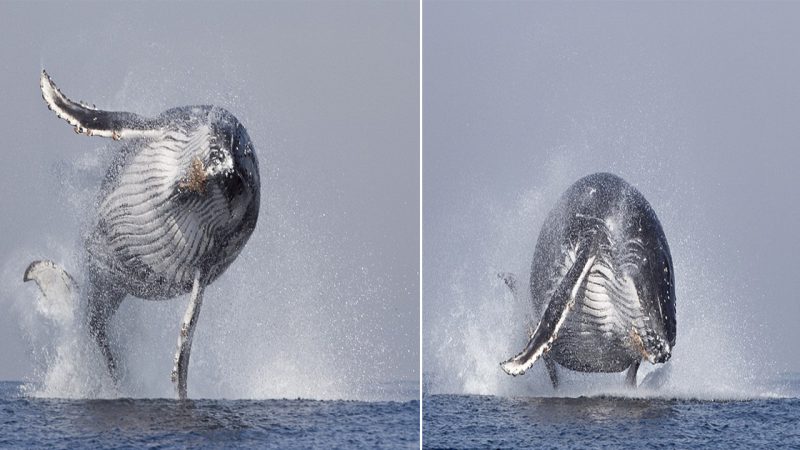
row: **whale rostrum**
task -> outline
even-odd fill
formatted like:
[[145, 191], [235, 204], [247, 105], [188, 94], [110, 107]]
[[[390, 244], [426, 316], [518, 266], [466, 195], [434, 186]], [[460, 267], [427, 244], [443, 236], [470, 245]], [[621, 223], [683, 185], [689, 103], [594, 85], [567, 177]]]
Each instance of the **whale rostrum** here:
[[[500, 365], [504, 371], [515, 376], [524, 374], [539, 358], [543, 359], [553, 386], [559, 386], [558, 365], [581, 372], [620, 372], [627, 369], [626, 383], [636, 386], [636, 374], [642, 359], [654, 364], [666, 362], [671, 356], [676, 337], [674, 277], [670, 251], [661, 225], [651, 206], [635, 188], [614, 174], [598, 173], [582, 178], [568, 189], [548, 215], [541, 229], [534, 253], [529, 285], [534, 311], [541, 319], [529, 337], [529, 342], [523, 351]], [[516, 296], [520, 284], [514, 274], [498, 274]]]
[[[105, 111], [66, 98], [43, 69], [40, 79], [42, 95], [48, 107], [82, 134], [120, 140], [110, 167], [101, 186], [92, 228], [85, 240], [85, 285], [81, 291], [86, 298], [88, 330], [97, 343], [112, 377], [116, 380], [120, 377], [118, 364], [109, 346], [107, 324], [127, 294], [149, 300], [163, 300], [190, 293], [190, 302], [180, 327], [172, 377], [179, 397], [186, 398], [189, 359], [192, 338], [198, 320], [205, 288], [220, 276], [239, 255], [256, 226], [260, 203], [260, 181], [257, 157], [246, 129], [231, 113], [221, 107], [206, 105], [172, 108], [152, 119], [128, 112]], [[36, 281], [45, 297], [54, 297], [60, 292], [73, 292], [78, 288], [66, 272], [52, 261], [37, 261], [29, 266], [23, 279]]]

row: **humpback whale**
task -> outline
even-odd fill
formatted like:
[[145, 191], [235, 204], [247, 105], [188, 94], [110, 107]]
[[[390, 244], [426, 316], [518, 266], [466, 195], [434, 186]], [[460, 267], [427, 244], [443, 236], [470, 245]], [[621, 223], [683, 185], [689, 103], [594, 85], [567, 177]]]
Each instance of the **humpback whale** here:
[[[640, 192], [618, 176], [606, 173], [596, 173], [580, 179], [565, 192], [546, 218], [539, 235], [532, 262], [529, 287], [535, 314], [542, 319], [530, 334], [528, 343], [522, 352], [500, 365], [505, 372], [515, 376], [524, 374], [539, 357], [543, 359], [554, 389], [559, 385], [557, 364], [572, 370], [584, 372], [621, 372], [627, 369], [626, 382], [636, 387], [636, 373], [643, 359], [653, 364], [666, 362], [670, 357], [676, 338], [674, 275], [670, 250], [661, 225], [653, 209]], [[516, 294], [518, 282], [512, 274], [499, 274], [509, 288]]]
[[[198, 320], [205, 288], [223, 274], [242, 250], [256, 226], [260, 203], [260, 181], [257, 158], [247, 130], [231, 113], [221, 107], [205, 105], [172, 108], [153, 118], [126, 112], [103, 111], [65, 97], [43, 69], [40, 79], [41, 93], [48, 107], [82, 134], [112, 138], [122, 143], [101, 185], [92, 229], [85, 240], [87, 328], [99, 347], [112, 379], [119, 380], [118, 365], [109, 345], [107, 328], [109, 320], [127, 295], [149, 300], [164, 300], [190, 293], [190, 302], [180, 326], [172, 376], [179, 398], [186, 399], [189, 358], [193, 334]], [[45, 296], [74, 291], [75, 283], [63, 268], [50, 261], [34, 261], [25, 272], [24, 281], [34, 280]]]

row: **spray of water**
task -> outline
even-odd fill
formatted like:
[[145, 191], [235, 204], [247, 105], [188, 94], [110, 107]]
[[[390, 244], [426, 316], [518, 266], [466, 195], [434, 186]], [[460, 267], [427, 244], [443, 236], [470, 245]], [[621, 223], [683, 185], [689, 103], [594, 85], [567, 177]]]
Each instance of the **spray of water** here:
[[[512, 205], [504, 209], [491, 199], [477, 194], [467, 211], [459, 211], [456, 217], [486, 218], [486, 222], [457, 220], [448, 225], [452, 238], [450, 245], [471, 245], [466, 259], [443, 270], [428, 272], [425, 295], [424, 388], [428, 394], [448, 393], [514, 396], [556, 396], [609, 395], [713, 399], [735, 399], [798, 395], [787, 385], [778, 383], [773, 362], [766, 359], [758, 349], [763, 343], [756, 325], [749, 322], [736, 286], [743, 281], [727, 277], [725, 264], [718, 264], [714, 245], [702, 242], [695, 231], [700, 227], [707, 227], [701, 211], [688, 211], [684, 199], [691, 195], [692, 183], [669, 177], [670, 168], [655, 165], [647, 154], [635, 155], [610, 163], [569, 148], [557, 148], [550, 156], [543, 171], [545, 176], [534, 183], [534, 187], [518, 196]], [[496, 274], [500, 272], [514, 271], [526, 287], [534, 246], [543, 220], [558, 198], [571, 183], [593, 171], [608, 171], [617, 173], [633, 182], [653, 205], [663, 225], [671, 246], [677, 285], [677, 343], [670, 361], [664, 365], [653, 366], [645, 362], [639, 372], [640, 388], [634, 391], [624, 388], [624, 374], [584, 374], [560, 368], [562, 386], [557, 393], [552, 388], [543, 363], [538, 361], [523, 377], [509, 377], [498, 365], [526, 345], [530, 327], [536, 324], [529, 298], [515, 299]], [[667, 190], [659, 180], [671, 179], [672, 184]]]
[[[262, 212], [257, 229], [240, 256], [221, 278], [208, 287], [193, 345], [189, 375], [189, 396], [195, 398], [296, 398], [382, 400], [413, 399], [417, 395], [391, 377], [399, 372], [382, 329], [384, 310], [379, 306], [394, 283], [370, 272], [369, 266], [353, 271], [349, 262], [342, 261], [337, 246], [348, 245], [342, 238], [325, 232], [319, 218], [294, 201], [293, 186], [276, 167], [263, 161], [269, 154], [261, 152]], [[41, 170], [70, 218], [66, 223], [52, 223], [52, 233], [31, 242], [19, 242], [19, 250], [3, 259], [2, 272], [3, 297], [11, 313], [19, 317], [20, 331], [28, 343], [36, 367], [23, 390], [30, 396], [81, 398], [128, 397], [175, 397], [170, 377], [180, 322], [188, 301], [187, 295], [166, 301], [148, 301], [127, 297], [109, 324], [110, 342], [122, 368], [122, 379], [116, 386], [108, 375], [95, 344], [89, 338], [84, 325], [85, 300], [80, 293], [70, 298], [43, 298], [33, 283], [22, 284], [22, 275], [29, 261], [49, 258], [66, 268], [81, 286], [83, 282], [83, 249], [80, 236], [91, 229], [98, 188], [118, 144], [86, 139], [88, 150]], [[126, 107], [149, 114], [158, 113], [158, 106], [133, 104]], [[118, 103], [133, 103], [124, 92], [138, 89], [125, 84]], [[260, 147], [274, 149], [281, 144], [269, 142]], [[220, 98], [219, 103], [226, 106], [235, 99]]]

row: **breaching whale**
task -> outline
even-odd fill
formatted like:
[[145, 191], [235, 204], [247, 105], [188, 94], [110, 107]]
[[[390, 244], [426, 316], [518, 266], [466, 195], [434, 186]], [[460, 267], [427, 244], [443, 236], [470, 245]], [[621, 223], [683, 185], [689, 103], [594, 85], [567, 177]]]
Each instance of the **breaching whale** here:
[[[118, 379], [118, 366], [109, 346], [107, 327], [109, 320], [127, 295], [150, 300], [165, 300], [190, 292], [191, 298], [180, 328], [172, 378], [180, 398], [186, 398], [188, 367], [192, 338], [199, 315], [205, 287], [218, 278], [238, 256], [255, 228], [260, 207], [260, 181], [257, 158], [246, 129], [231, 113], [217, 106], [188, 106], [169, 109], [153, 119], [132, 113], [105, 111], [69, 99], [61, 93], [46, 72], [42, 71], [40, 79], [42, 95], [48, 107], [74, 127], [77, 133], [121, 140], [122, 144], [101, 185], [94, 226], [85, 241], [87, 320], [88, 330], [97, 343], [113, 378]], [[26, 270], [24, 280], [35, 280], [45, 296], [75, 290], [73, 279], [61, 267], [49, 261], [34, 261]]]
[[[674, 275], [670, 250], [661, 225], [653, 209], [639, 191], [615, 174], [599, 173], [581, 178], [564, 193], [544, 222], [535, 248], [530, 277], [530, 293], [535, 313], [541, 318], [524, 350], [501, 365], [504, 371], [514, 376], [524, 374], [540, 356], [544, 361], [554, 389], [559, 385], [556, 363], [572, 370], [584, 372], [621, 372], [627, 369], [626, 381], [636, 386], [636, 374], [642, 359], [654, 364], [666, 362], [670, 357], [676, 338]], [[518, 284], [513, 275], [501, 274], [509, 288], [515, 291]]]

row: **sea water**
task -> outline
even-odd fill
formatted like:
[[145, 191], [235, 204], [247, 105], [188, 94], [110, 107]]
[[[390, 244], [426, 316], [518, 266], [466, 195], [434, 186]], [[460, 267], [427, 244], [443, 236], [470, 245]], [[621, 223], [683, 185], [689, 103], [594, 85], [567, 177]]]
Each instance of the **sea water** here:
[[419, 401], [363, 401], [286, 399], [252, 400], [199, 399], [184, 401], [169, 399], [67, 399], [31, 397], [24, 394], [23, 384], [16, 382], [0, 382], [0, 447], [27, 448], [252, 448], [417, 448], [419, 444]]
[[509, 397], [478, 395], [442, 395], [425, 395], [423, 399], [423, 440], [425, 448], [619, 448], [798, 448], [800, 444], [800, 398], [761, 398], [726, 400], [656, 397], [587, 396], [575, 397]]

